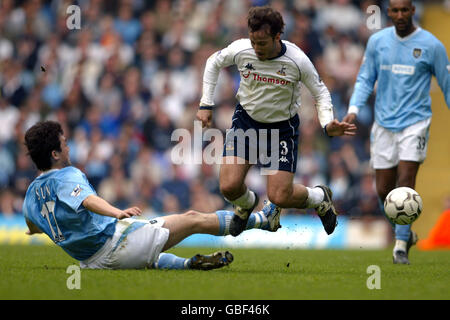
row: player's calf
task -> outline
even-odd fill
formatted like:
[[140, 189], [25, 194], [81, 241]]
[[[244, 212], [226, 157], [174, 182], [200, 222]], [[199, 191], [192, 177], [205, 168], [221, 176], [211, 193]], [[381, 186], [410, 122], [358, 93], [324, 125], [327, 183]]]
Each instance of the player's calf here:
[[291, 202], [292, 204], [292, 188], [288, 189], [282, 188], [278, 188], [274, 190], [269, 190], [268, 195], [270, 202], [279, 207], [283, 208], [287, 208], [292, 207]]

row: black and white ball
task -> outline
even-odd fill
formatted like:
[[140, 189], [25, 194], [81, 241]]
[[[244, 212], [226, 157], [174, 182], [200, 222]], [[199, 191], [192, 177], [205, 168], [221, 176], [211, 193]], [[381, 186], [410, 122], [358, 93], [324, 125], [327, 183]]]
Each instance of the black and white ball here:
[[422, 211], [423, 207], [423, 203], [421, 198], [419, 194], [413, 189], [406, 187], [399, 187], [392, 190], [387, 196], [384, 202], [384, 209], [387, 216], [393, 223], [403, 225], [411, 224], [413, 222], [418, 218]]

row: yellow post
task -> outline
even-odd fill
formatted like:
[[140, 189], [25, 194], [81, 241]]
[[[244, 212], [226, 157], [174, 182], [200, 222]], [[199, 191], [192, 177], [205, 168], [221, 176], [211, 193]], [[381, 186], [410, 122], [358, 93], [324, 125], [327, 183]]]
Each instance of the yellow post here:
[[[416, 189], [422, 197], [424, 206], [423, 215], [414, 223], [413, 228], [418, 234], [420, 238], [424, 239], [428, 236], [429, 232], [438, 219], [439, 215], [443, 212], [443, 201], [446, 196], [450, 196], [450, 111], [447, 107], [442, 92], [437, 83], [436, 79], [433, 77], [431, 88], [432, 107], [433, 115], [431, 125], [427, 157], [424, 163], [420, 168], [416, 182]], [[450, 52], [450, 11], [446, 11], [442, 4], [434, 4], [432, 5], [426, 5], [422, 27], [430, 32], [438, 38], [445, 45], [448, 56]]]

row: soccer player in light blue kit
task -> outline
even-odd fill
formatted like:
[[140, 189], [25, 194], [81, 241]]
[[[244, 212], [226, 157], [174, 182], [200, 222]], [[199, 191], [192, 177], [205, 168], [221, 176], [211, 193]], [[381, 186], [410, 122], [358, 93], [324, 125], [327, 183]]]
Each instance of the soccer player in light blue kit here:
[[[450, 65], [444, 45], [429, 32], [415, 25], [412, 18], [415, 12], [415, 8], [411, 0], [390, 0], [388, 14], [395, 26], [381, 30], [370, 37], [350, 102], [348, 113], [343, 121], [354, 123], [359, 109], [365, 106], [368, 98], [372, 92], [376, 81], [378, 80], [375, 105], [375, 120], [371, 133], [371, 161], [375, 171], [377, 193], [382, 204], [390, 191], [397, 187], [409, 187], [414, 189], [416, 177], [420, 164], [425, 160], [432, 113], [431, 109], [430, 86], [432, 74], [436, 77], [439, 85], [443, 92], [447, 106], [450, 107]], [[411, 225], [394, 225], [396, 242], [393, 251], [393, 263], [409, 264], [408, 252], [411, 246], [417, 242], [417, 236], [411, 229]]]
[[[72, 257], [79, 260], [82, 268], [103, 269], [133, 269], [148, 268], [171, 269], [195, 269], [208, 270], [222, 267], [233, 262], [233, 255], [228, 251], [205, 255], [198, 254], [188, 260], [169, 253], [162, 253], [194, 233], [203, 233], [221, 236], [229, 234], [229, 227], [233, 212], [221, 210], [214, 213], [202, 213], [192, 210], [182, 214], [176, 214], [150, 220], [131, 218], [141, 215], [141, 210], [135, 206], [122, 211], [98, 196], [82, 172], [70, 164], [69, 151], [60, 123], [51, 121], [36, 123], [25, 133], [25, 142], [30, 156], [37, 167], [43, 173], [30, 184], [23, 205], [23, 212], [28, 228], [27, 234], [45, 233]], [[261, 212], [252, 213], [246, 229], [257, 228], [274, 232], [280, 227], [279, 223], [281, 210], [268, 201]]]

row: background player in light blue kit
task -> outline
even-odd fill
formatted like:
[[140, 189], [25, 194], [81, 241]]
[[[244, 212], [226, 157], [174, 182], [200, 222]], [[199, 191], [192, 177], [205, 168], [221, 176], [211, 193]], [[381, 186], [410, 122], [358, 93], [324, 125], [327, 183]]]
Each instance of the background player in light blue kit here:
[[[375, 104], [375, 120], [371, 133], [371, 162], [375, 170], [377, 191], [381, 204], [392, 189], [402, 186], [414, 188], [416, 177], [420, 164], [425, 160], [432, 113], [431, 109], [430, 84], [432, 75], [436, 76], [439, 85], [444, 93], [446, 103], [450, 108], [450, 65], [444, 45], [429, 32], [413, 24], [414, 6], [411, 0], [390, 0], [388, 14], [393, 21], [394, 27], [385, 28], [370, 37], [350, 102], [348, 113], [343, 121], [353, 123], [356, 119], [359, 109], [364, 107], [377, 82], [377, 88]], [[395, 225], [395, 235], [396, 241], [393, 252], [393, 263], [409, 264], [408, 252], [411, 246], [417, 242], [417, 236], [411, 229], [411, 225]]]
[[[233, 212], [223, 210], [206, 214], [191, 210], [183, 214], [170, 215], [150, 220], [130, 218], [141, 215], [141, 210], [135, 206], [121, 211], [97, 195], [85, 176], [80, 170], [72, 166], [69, 157], [69, 150], [60, 123], [47, 121], [37, 123], [26, 132], [25, 143], [30, 156], [42, 174], [31, 183], [27, 191], [23, 206], [23, 212], [29, 229], [28, 234], [44, 232], [58, 245], [74, 258], [80, 261], [81, 268], [119, 269], [144, 268], [179, 269], [201, 269], [205, 270], [223, 267], [233, 261], [231, 252], [217, 252], [211, 255], [196, 255], [189, 259], [181, 258], [171, 254], [161, 252], [169, 249], [187, 237], [195, 233], [203, 233], [215, 235], [229, 235], [229, 225]], [[275, 232], [279, 227], [280, 210], [274, 205], [268, 202], [262, 211], [251, 214], [247, 229], [257, 228]]]

